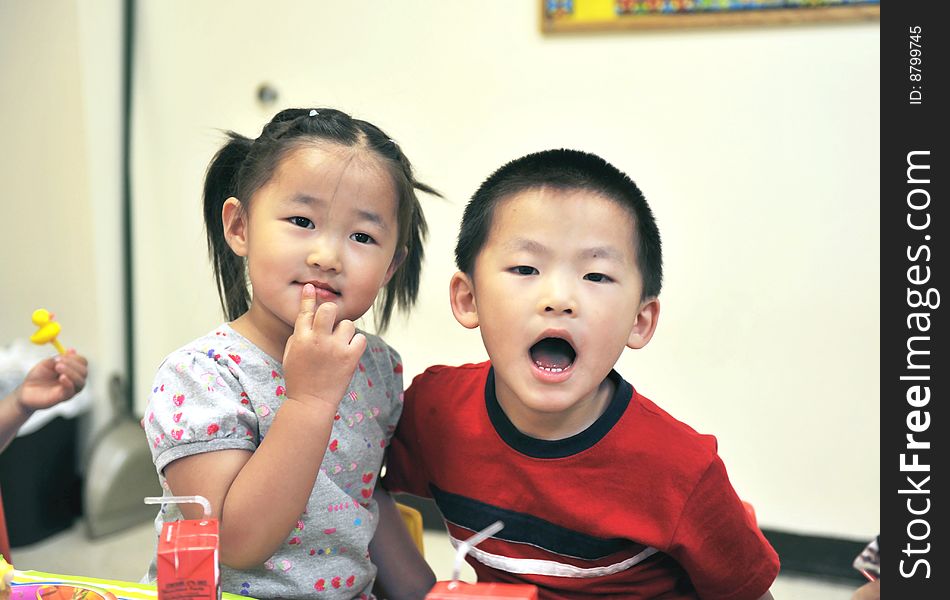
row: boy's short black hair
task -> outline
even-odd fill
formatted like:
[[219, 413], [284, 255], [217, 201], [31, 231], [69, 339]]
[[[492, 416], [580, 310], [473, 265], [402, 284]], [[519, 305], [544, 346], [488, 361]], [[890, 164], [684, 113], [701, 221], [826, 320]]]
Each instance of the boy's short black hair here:
[[637, 263], [643, 280], [643, 299], [658, 297], [662, 282], [662, 259], [660, 235], [651, 209], [639, 188], [630, 177], [597, 155], [571, 149], [553, 149], [530, 154], [509, 162], [490, 175], [481, 185], [465, 208], [455, 253], [458, 269], [472, 276], [476, 259], [484, 244], [491, 226], [495, 208], [499, 201], [530, 189], [548, 187], [566, 190], [581, 190], [597, 194], [614, 201], [629, 211], [635, 222], [635, 243]]

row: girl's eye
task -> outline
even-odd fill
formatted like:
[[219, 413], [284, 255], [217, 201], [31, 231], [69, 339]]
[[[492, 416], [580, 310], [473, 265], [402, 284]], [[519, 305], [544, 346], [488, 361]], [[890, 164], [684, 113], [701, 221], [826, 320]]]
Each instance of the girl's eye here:
[[289, 217], [289, 221], [293, 224], [299, 227], [310, 229], [314, 229], [315, 227], [313, 222], [309, 219], [304, 217], [299, 216]]
[[512, 269], [513, 272], [518, 274], [527, 276], [537, 274], [539, 273], [536, 268], [529, 266], [524, 265], [520, 265], [513, 268]]
[[368, 234], [360, 232], [361, 233], [355, 233], [351, 235], [351, 239], [361, 244], [372, 244], [375, 240]]
[[604, 274], [600, 273], [590, 273], [586, 275], [585, 274], [584, 279], [594, 282], [609, 282], [613, 280], [610, 277]]

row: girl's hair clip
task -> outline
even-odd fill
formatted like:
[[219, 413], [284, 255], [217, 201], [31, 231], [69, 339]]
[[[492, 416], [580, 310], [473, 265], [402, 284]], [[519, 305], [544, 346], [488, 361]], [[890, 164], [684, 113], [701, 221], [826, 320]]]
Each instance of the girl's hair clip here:
[[312, 117], [316, 116], [319, 114], [317, 110], [313, 109], [312, 108], [309, 112], [309, 116]]

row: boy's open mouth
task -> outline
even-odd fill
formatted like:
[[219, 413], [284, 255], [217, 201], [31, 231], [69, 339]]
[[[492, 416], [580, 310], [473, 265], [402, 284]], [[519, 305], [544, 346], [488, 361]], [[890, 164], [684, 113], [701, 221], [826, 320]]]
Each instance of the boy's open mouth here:
[[529, 350], [532, 360], [539, 369], [552, 373], [560, 373], [572, 365], [576, 357], [576, 352], [569, 342], [561, 338], [547, 337], [534, 344]]

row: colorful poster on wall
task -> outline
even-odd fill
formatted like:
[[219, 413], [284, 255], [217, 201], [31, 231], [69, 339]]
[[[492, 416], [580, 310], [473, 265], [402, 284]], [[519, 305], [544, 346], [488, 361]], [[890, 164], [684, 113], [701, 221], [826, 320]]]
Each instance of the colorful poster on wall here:
[[693, 27], [712, 27], [742, 25], [763, 25], [865, 19], [878, 19], [880, 15], [880, 0], [541, 0], [541, 28], [546, 33], [581, 31]]

